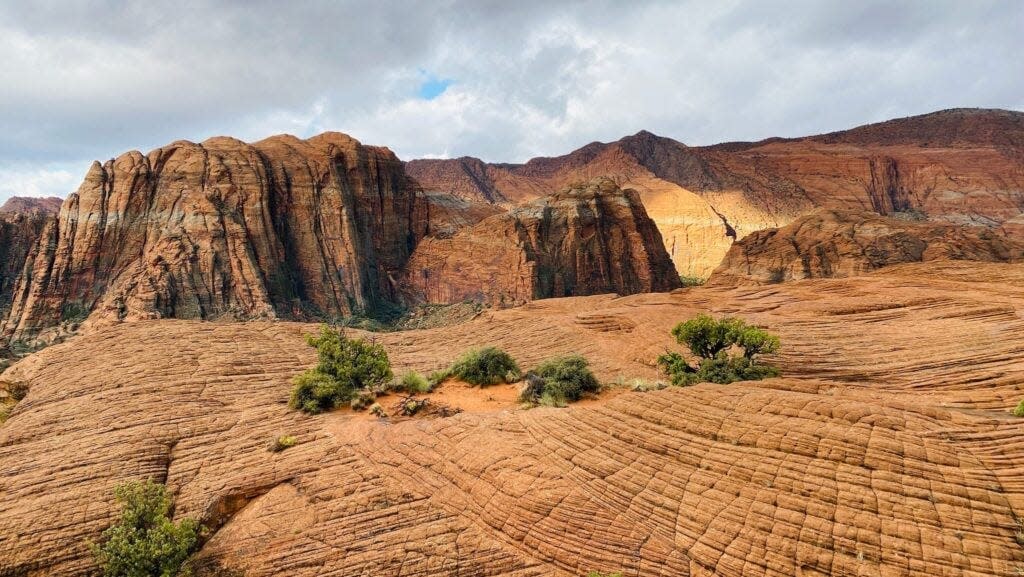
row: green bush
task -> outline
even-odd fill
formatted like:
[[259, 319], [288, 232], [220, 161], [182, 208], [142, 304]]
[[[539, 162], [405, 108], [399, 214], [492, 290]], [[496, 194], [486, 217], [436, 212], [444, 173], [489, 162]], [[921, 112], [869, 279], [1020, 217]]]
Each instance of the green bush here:
[[397, 385], [397, 389], [410, 393], [426, 393], [431, 391], [432, 386], [428, 379], [424, 377], [416, 371], [408, 371], [402, 376]]
[[[658, 365], [670, 378], [673, 385], [681, 386], [702, 382], [725, 384], [742, 380], [757, 380], [778, 376], [780, 372], [776, 367], [760, 363], [757, 356], [779, 352], [780, 344], [778, 337], [756, 327], [749, 326], [743, 320], [727, 317], [717, 320], [705, 313], [673, 327], [672, 333], [678, 343], [686, 345], [692, 353], [701, 358], [695, 368], [678, 352], [667, 352], [658, 358]], [[742, 352], [738, 355], [730, 353], [737, 348]]]
[[592, 571], [587, 574], [587, 577], [623, 577], [622, 572], [607, 573], [607, 574], [596, 571]]
[[289, 406], [310, 413], [316, 413], [338, 407], [351, 400], [359, 390], [383, 386], [390, 382], [393, 376], [387, 354], [381, 345], [361, 339], [348, 339], [342, 330], [323, 326], [318, 336], [306, 335], [307, 342], [318, 350], [318, 362], [316, 366], [293, 378], [294, 387], [289, 400]]
[[269, 448], [270, 452], [280, 452], [297, 444], [297, 438], [291, 435], [283, 435], [276, 438], [271, 444]]
[[600, 391], [600, 385], [588, 366], [588, 361], [578, 354], [546, 360], [534, 370], [535, 374], [543, 380], [543, 387], [541, 395], [542, 402], [546, 394], [553, 401], [562, 403], [578, 401], [583, 394]]
[[1024, 417], [1024, 400], [1021, 400], [1013, 411], [1013, 414], [1018, 417]]
[[680, 275], [680, 281], [683, 287], [690, 287], [701, 286], [705, 283], [705, 279], [696, 276]]
[[485, 347], [485, 348], [468, 351], [453, 364], [450, 370], [450, 374], [472, 385], [483, 386], [515, 382], [520, 378], [520, 370], [516, 363], [509, 354], [495, 347]]
[[451, 368], [437, 370], [430, 373], [427, 378], [429, 385], [433, 388], [440, 384], [452, 376]]
[[163, 485], [149, 481], [143, 482], [133, 481], [116, 486], [115, 496], [122, 509], [117, 522], [102, 533], [102, 543], [90, 547], [104, 577], [184, 577], [191, 573], [184, 565], [188, 557], [197, 547], [199, 540], [199, 525], [195, 520], [187, 518], [175, 523], [169, 517], [172, 505], [170, 497]]

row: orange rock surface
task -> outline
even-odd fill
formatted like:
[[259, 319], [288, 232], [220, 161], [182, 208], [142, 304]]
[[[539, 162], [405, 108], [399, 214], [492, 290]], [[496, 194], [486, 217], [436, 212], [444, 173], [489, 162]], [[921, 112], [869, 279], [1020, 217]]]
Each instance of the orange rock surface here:
[[464, 228], [448, 238], [425, 238], [417, 247], [406, 267], [400, 284], [411, 302], [454, 303], [470, 300], [502, 306], [524, 303], [535, 299], [608, 293], [628, 294], [669, 290], [681, 286], [657, 229], [646, 213], [636, 191], [619, 189], [610, 179], [598, 179], [587, 184], [579, 184]]
[[893, 264], [939, 260], [967, 260], [997, 262], [1024, 262], [1024, 238], [1005, 234], [1001, 230], [978, 226], [960, 226], [947, 223], [915, 222], [884, 217], [872, 212], [845, 212], [830, 210], [819, 210], [804, 216], [783, 227], [754, 232], [733, 245], [710, 279], [710, 284], [753, 284], [777, 282], [796, 279], [852, 276]]
[[[18, 362], [0, 380], [28, 384], [29, 393], [0, 428], [0, 566], [3, 574], [29, 577], [86, 575], [91, 569], [86, 544], [114, 519], [113, 485], [127, 479], [156, 477], [176, 495], [176, 516], [195, 515], [215, 531], [199, 555], [249, 575], [578, 576], [590, 570], [619, 571], [628, 576], [890, 575], [1013, 576], [1024, 567], [1024, 550], [1016, 539], [1024, 503], [1024, 424], [1008, 412], [1024, 394], [1024, 265], [960, 262], [894, 265], [861, 277], [796, 281], [759, 287], [706, 287], [618, 298], [610, 295], [547, 300], [484, 314], [463, 326], [377, 335], [398, 369], [436, 370], [473, 345], [495, 344], [509, 350], [525, 368], [555, 354], [585, 354], [602, 380], [656, 378], [654, 358], [672, 344], [670, 326], [700, 311], [737, 315], [780, 334], [782, 379], [619, 394], [607, 402], [565, 409], [471, 408], [451, 418], [371, 422], [343, 411], [310, 417], [286, 408], [290, 378], [315, 360], [300, 336], [316, 326], [282, 322], [221, 323], [177, 320], [143, 321], [98, 328]], [[267, 452], [268, 442], [282, 434], [296, 435], [299, 445], [279, 453]]]
[[101, 319], [167, 318], [268, 318], [303, 315], [306, 310], [329, 315], [346, 315], [370, 310], [395, 294], [391, 278], [406, 260], [416, 237], [416, 190], [397, 159], [388, 149], [364, 146], [344, 134], [328, 133], [304, 141], [285, 135], [250, 144], [221, 136], [199, 144], [180, 141], [147, 154], [132, 151], [104, 164], [94, 163], [80, 188], [62, 205], [58, 226], [48, 229], [15, 289], [10, 316], [1, 323], [4, 337], [30, 337], [57, 322], [66, 306], [99, 313]]

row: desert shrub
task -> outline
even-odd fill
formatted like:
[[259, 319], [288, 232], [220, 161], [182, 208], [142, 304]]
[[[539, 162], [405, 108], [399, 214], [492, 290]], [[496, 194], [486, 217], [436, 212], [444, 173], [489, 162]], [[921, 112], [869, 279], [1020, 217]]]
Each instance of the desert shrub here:
[[361, 411], [370, 407], [376, 400], [376, 396], [373, 392], [365, 390], [358, 391], [351, 397], [350, 404], [351, 409], [355, 411]]
[[411, 398], [405, 400], [400, 407], [400, 411], [401, 415], [410, 417], [414, 416], [427, 406], [428, 402], [426, 399], [415, 399]]
[[323, 326], [319, 335], [306, 335], [307, 342], [318, 350], [318, 364], [292, 379], [294, 386], [289, 401], [289, 406], [310, 413], [317, 413], [334, 408], [351, 401], [359, 390], [385, 386], [393, 377], [387, 353], [381, 345], [361, 339], [348, 339], [342, 330]]
[[415, 371], [407, 371], [399, 380], [396, 388], [409, 393], [426, 393], [431, 391], [432, 386], [428, 379]]
[[514, 382], [519, 379], [520, 371], [514, 359], [507, 353], [495, 347], [487, 347], [468, 351], [453, 364], [450, 370], [451, 375], [473, 385], [483, 386]]
[[539, 397], [536, 402], [541, 406], [557, 408], [563, 408], [567, 406], [567, 401], [564, 396], [550, 391], [544, 391]]
[[1013, 411], [1013, 414], [1018, 417], [1024, 417], [1024, 400], [1021, 400]]
[[[686, 345], [692, 353], [700, 358], [696, 366], [691, 365], [681, 353], [667, 352], [658, 358], [658, 365], [670, 378], [673, 385], [681, 386], [702, 382], [725, 384], [741, 380], [758, 380], [780, 375], [776, 367], [759, 362], [759, 355], [777, 353], [781, 344], [778, 337], [759, 328], [750, 326], [740, 319], [727, 317], [717, 320], [705, 313], [673, 327], [672, 333], [678, 343]], [[740, 354], [732, 353], [738, 349]]]
[[120, 515], [116, 523], [102, 533], [101, 544], [90, 547], [104, 577], [172, 577], [189, 575], [190, 571], [183, 566], [190, 554], [196, 549], [199, 539], [199, 524], [194, 520], [188, 518], [175, 523], [169, 517], [172, 506], [171, 499], [163, 485], [149, 481], [143, 482], [133, 481], [116, 486], [115, 497], [121, 507]]
[[280, 452], [297, 444], [297, 438], [291, 435], [283, 435], [275, 438], [268, 449], [272, 452]]
[[607, 573], [607, 574], [596, 571], [592, 571], [587, 574], [587, 577], [623, 577], [623, 574], [621, 572]]
[[388, 416], [383, 406], [375, 402], [369, 408], [370, 414], [376, 417], [380, 418], [384, 418]]
[[690, 287], [701, 286], [705, 283], [705, 279], [696, 276], [680, 275], [680, 281], [683, 287]]
[[443, 382], [452, 376], [451, 368], [432, 371], [427, 377], [428, 382], [431, 388], [435, 387]]
[[584, 393], [600, 391], [600, 385], [588, 366], [588, 362], [584, 357], [577, 355], [572, 355], [548, 360], [537, 367], [534, 372], [544, 380], [544, 393], [549, 393], [556, 398], [560, 398], [570, 402], [579, 400]]
[[519, 401], [525, 403], [534, 403], [546, 406], [563, 407], [569, 402], [577, 401], [586, 393], [600, 391], [600, 384], [589, 369], [587, 360], [580, 355], [571, 355], [547, 360], [526, 375], [524, 385], [520, 392]]

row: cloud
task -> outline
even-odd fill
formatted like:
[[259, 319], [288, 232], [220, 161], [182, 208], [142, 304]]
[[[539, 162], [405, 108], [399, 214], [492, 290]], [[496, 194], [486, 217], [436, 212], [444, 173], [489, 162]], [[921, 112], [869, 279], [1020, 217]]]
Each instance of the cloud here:
[[53, 196], [64, 197], [76, 189], [89, 165], [88, 163], [80, 163], [81, 170], [70, 170], [66, 168], [51, 168], [35, 166], [21, 166], [0, 167], [0, 199], [4, 199], [14, 196], [25, 196], [42, 197]]
[[[180, 138], [198, 141], [222, 133], [253, 141], [283, 131], [306, 137], [325, 130], [342, 130], [365, 142], [390, 146], [403, 158], [472, 155], [493, 161], [522, 161], [532, 156], [561, 154], [593, 140], [610, 140], [645, 129], [693, 144], [826, 132], [889, 118], [960, 106], [1024, 108], [1024, 42], [1020, 33], [1024, 4], [1016, 1], [856, 2], [729, 0], [712, 3], [665, 1], [632, 2], [466, 1], [412, 3], [396, 0], [292, 3], [191, 0], [173, 4], [137, 2], [0, 2], [0, 177], [10, 178], [0, 191], [29, 188], [24, 175], [63, 171], [81, 175], [82, 158], [107, 159], [132, 148], [145, 151]], [[66, 185], [51, 179], [53, 192]]]

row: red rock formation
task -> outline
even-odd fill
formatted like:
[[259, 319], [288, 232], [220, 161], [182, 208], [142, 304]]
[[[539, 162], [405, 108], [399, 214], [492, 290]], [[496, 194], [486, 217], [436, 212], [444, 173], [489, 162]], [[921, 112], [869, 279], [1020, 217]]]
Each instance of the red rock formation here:
[[754, 232], [732, 246], [722, 263], [714, 272], [708, 284], [715, 285], [754, 284], [777, 282], [793, 279], [847, 277], [895, 264], [936, 260], [969, 260], [991, 262], [1009, 262], [1024, 261], [1024, 239], [1015, 239], [996, 230], [981, 226], [959, 226], [946, 223], [914, 222], [883, 217], [871, 212], [851, 213], [819, 209], [783, 227]]
[[[0, 212], [0, 319], [5, 318], [9, 311], [15, 287], [25, 267], [26, 261], [33, 257], [40, 237], [52, 230], [56, 219], [45, 211], [29, 209], [28, 212]], [[11, 203], [4, 204], [5, 211]], [[19, 210], [25, 207], [19, 206]]]
[[586, 185], [578, 184], [557, 194], [522, 205], [505, 214], [493, 216], [448, 238], [426, 238], [418, 246], [405, 270], [402, 284], [410, 300], [433, 303], [452, 303], [467, 300], [479, 300], [497, 305], [519, 304], [533, 299], [614, 292], [621, 294], [670, 290], [679, 286], [679, 280], [664, 249], [659, 232], [645, 212], [636, 191], [621, 189], [608, 179], [599, 179]]
[[[593, 143], [563, 157], [534, 159], [522, 165], [480, 165], [469, 159], [409, 162], [410, 173], [429, 189], [478, 198], [531, 198], [543, 190], [557, 189], [574, 180], [608, 176], [639, 191], [645, 206], [661, 231], [667, 248], [680, 273], [705, 276], [717, 265], [733, 241], [761, 229], [779, 227], [814, 209], [872, 210], [881, 214], [914, 211], [947, 222], [995, 225], [1018, 218], [1024, 211], [1024, 113], [998, 110], [951, 110], [860, 127], [847, 131], [799, 139], [771, 139], [756, 143], [730, 143], [708, 147], [691, 147], [644, 131], [609, 144]], [[476, 193], [468, 189], [482, 179], [471, 178], [467, 166], [487, 177]]]
[[415, 188], [396, 157], [387, 149], [363, 146], [346, 135], [329, 133], [304, 141], [284, 135], [250, 145], [230, 138], [213, 138], [201, 144], [179, 141], [145, 155], [133, 151], [105, 164], [94, 163], [80, 189], [63, 204], [58, 225], [47, 231], [17, 288], [10, 315], [2, 327], [6, 336], [30, 335], [59, 321], [62, 308], [100, 309], [100, 318], [186, 318], [303, 316], [302, 307], [327, 316], [369, 311], [394, 296], [393, 277], [406, 261], [414, 243]]
[[63, 200], [57, 197], [19, 197], [15, 196], [8, 199], [0, 208], [0, 213], [23, 213], [41, 212], [56, 215], [59, 211]]

